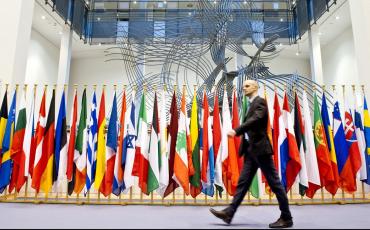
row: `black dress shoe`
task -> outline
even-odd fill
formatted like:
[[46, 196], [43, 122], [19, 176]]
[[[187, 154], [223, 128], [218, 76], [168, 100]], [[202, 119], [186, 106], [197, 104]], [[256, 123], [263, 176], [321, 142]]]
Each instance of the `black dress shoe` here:
[[288, 228], [293, 226], [293, 222], [292, 219], [288, 220], [285, 220], [281, 218], [279, 218], [276, 222], [269, 224], [269, 228]]
[[232, 220], [233, 216], [231, 215], [226, 211], [225, 210], [217, 211], [212, 208], [210, 208], [210, 212], [215, 216], [218, 218], [222, 219], [226, 224], [230, 224]]

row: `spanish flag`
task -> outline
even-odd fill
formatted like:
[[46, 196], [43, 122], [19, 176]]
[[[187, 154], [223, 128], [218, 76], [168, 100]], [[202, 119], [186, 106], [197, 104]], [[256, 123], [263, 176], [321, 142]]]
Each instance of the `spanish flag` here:
[[99, 190], [104, 177], [106, 164], [105, 153], [106, 144], [105, 133], [106, 120], [105, 117], [105, 99], [104, 88], [101, 97], [99, 113], [98, 120], [98, 134], [97, 155], [97, 162], [95, 178], [95, 182], [94, 186], [96, 190]]

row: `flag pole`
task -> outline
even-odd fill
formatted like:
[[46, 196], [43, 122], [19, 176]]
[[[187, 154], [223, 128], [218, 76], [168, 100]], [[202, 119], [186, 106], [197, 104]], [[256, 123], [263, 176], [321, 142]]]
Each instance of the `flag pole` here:
[[[355, 106], [357, 104], [356, 101], [357, 100], [356, 95], [356, 91], [354, 83], [352, 86], [353, 95], [355, 102]], [[355, 191], [352, 195], [352, 200], [355, 201]]]
[[[150, 204], [154, 204], [154, 192], [153, 190], [150, 194]], [[157, 86], [155, 83], [153, 86], [154, 93], [156, 96], [157, 90]], [[152, 120], [151, 127], [152, 128], [153, 126], [153, 122]], [[150, 128], [150, 136], [152, 131]], [[152, 109], [154, 110], [154, 108]], [[152, 112], [154, 113], [154, 111]]]
[[[168, 129], [167, 125], [167, 121], [164, 123], [166, 123], [165, 130], [162, 130], [162, 132], [164, 132], [166, 136], [166, 139], [167, 139]], [[165, 84], [163, 84], [163, 87], [164, 93], [167, 92], [167, 85]], [[163, 193], [162, 200], [162, 205], [164, 202], [164, 195]], [[168, 140], [164, 140], [167, 142]], [[167, 154], [169, 154], [168, 152]]]
[[[7, 91], [9, 87], [9, 85], [7, 82], [6, 86], [6, 90], [4, 96], [5, 97], [7, 97]], [[2, 195], [3, 199], [7, 200], [5, 199], [7, 199], [6, 195], [7, 197], [7, 191], [6, 190], [8, 189], [5, 188], [5, 192], [3, 197]], [[0, 159], [1, 161], [1, 157]]]
[[87, 202], [89, 205], [90, 201], [90, 189], [87, 193]]
[[[173, 194], [172, 198], [172, 202], [174, 205], [176, 201], [176, 197], [175, 192], [176, 188], [175, 188], [172, 193]], [[174, 94], [176, 95], [177, 86], [178, 85], [174, 84]]]
[[7, 198], [7, 194], [8, 196], [7, 191], [7, 187], [5, 187], [4, 192], [4, 196], [6, 200]]
[[[27, 176], [25, 188], [25, 195], [24, 200], [26, 200], [28, 196], [28, 183], [29, 177]], [[37, 84], [34, 84], [34, 91], [33, 96], [35, 101], [36, 90], [37, 86]]]
[[77, 193], [77, 196], [76, 201], [78, 205], [80, 198], [80, 193]]
[[[336, 88], [336, 85], [333, 84], [332, 86], [332, 90], [335, 95]], [[344, 197], [344, 193], [342, 189], [341, 188], [342, 192], [342, 197]], [[332, 200], [334, 201], [335, 200], [335, 196], [332, 196]]]
[[171, 203], [175, 204], [176, 199], [175, 194], [175, 188], [172, 193], [173, 193], [173, 202]]
[[[119, 204], [123, 203], [122, 202], [122, 191], [120, 187], [119, 201]], [[127, 85], [125, 83], [123, 86], [123, 93], [125, 94], [126, 93], [126, 89]], [[125, 135], [123, 133], [120, 135]], [[124, 127], [124, 124], [120, 124], [123, 125]], [[124, 183], [123, 180], [122, 183]], [[124, 103], [123, 101], [121, 102]], [[123, 98], [121, 99], [123, 100]]]
[[28, 178], [27, 176], [25, 187], [25, 195], [24, 200], [27, 200], [28, 194]]
[[[17, 188], [17, 186], [15, 186], [14, 193], [14, 200], [16, 200], [18, 195]], [[24, 89], [23, 87], [25, 96], [26, 97], [27, 90], [27, 86], [29, 85], [25, 84], [24, 85]]]
[[[227, 190], [225, 187], [226, 195], [226, 202], [229, 203], [229, 195]], [[229, 186], [230, 184], [230, 183], [228, 180], [227, 183], [228, 185], [226, 186], [231, 187]]]
[[37, 190], [35, 190], [34, 203], [37, 203], [38, 195], [38, 194]]
[[[114, 91], [115, 95], [116, 94], [117, 86], [117, 84], [115, 84], [113, 85]], [[111, 192], [108, 196], [108, 203], [112, 202], [111, 201]], [[107, 133], [107, 135], [108, 135], [108, 134]], [[114, 177], [114, 176], [113, 175], [113, 177]]]
[[129, 197], [129, 201], [132, 202], [132, 198], [133, 194], [132, 187], [130, 187]]
[[[16, 192], [17, 194], [16, 190], [16, 188], [13, 195], [13, 199], [15, 200], [17, 196]], [[18, 90], [19, 84], [16, 84], [16, 89], [15, 87], [16, 94], [18, 94]], [[7, 190], [5, 187], [5, 196], [7, 191]], [[9, 190], [9, 197], [11, 194], [11, 193]], [[7, 186], [8, 188], [9, 189], [10, 185]], [[15, 124], [15, 121], [14, 122]]]
[[[366, 197], [365, 192], [365, 184], [366, 183], [362, 182], [362, 194], [363, 202], [365, 199], [365, 195]], [[362, 92], [364, 97], [365, 97], [365, 94], [364, 85], [361, 85]]]
[[[321, 194], [321, 201], [323, 204], [324, 200], [324, 190], [322, 186], [320, 190], [321, 191], [320, 196]], [[312, 85], [314, 93], [315, 96], [316, 93], [316, 86], [314, 85]]]
[[[342, 190], [342, 202], [341, 203], [345, 204], [345, 194], [343, 188]], [[344, 102], [345, 100], [345, 85], [342, 85], [343, 97]]]
[[[197, 85], [195, 84], [193, 85], [194, 89], [194, 94], [193, 94], [196, 98], [196, 89]], [[196, 197], [196, 195], [193, 199], [194, 204], [198, 203], [197, 202]], [[199, 149], [199, 156], [201, 159], [200, 152], [200, 146]], [[198, 129], [198, 134], [199, 134], [199, 130], [200, 129]], [[199, 136], [198, 137], [198, 143], [199, 141]], [[198, 119], [198, 124], [199, 124], [199, 121]], [[199, 128], [199, 125], [198, 126], [198, 127]]]

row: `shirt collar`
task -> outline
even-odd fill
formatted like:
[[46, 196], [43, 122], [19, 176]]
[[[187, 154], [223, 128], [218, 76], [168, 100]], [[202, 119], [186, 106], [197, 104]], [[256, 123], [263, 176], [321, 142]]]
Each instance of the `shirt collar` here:
[[257, 95], [253, 96], [253, 97], [249, 99], [249, 101], [251, 104], [258, 95]]

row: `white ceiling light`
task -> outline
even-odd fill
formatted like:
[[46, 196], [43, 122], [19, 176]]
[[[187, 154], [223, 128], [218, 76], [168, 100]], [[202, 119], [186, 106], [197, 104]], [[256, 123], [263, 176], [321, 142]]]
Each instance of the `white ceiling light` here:
[[59, 35], [62, 35], [64, 33], [61, 31], [59, 31]]
[[339, 20], [340, 18], [340, 16], [336, 16], [336, 20]]
[[46, 16], [42, 15], [41, 18], [43, 20], [47, 19], [46, 18]]

